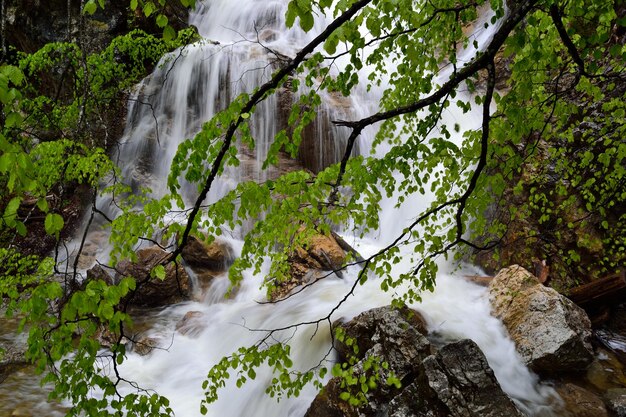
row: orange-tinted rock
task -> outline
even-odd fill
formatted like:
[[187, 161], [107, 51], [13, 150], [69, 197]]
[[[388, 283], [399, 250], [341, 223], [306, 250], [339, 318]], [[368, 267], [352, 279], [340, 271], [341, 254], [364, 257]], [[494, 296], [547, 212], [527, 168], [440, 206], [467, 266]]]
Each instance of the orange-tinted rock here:
[[556, 387], [557, 392], [563, 401], [563, 409], [561, 410], [564, 415], [571, 417], [608, 417], [608, 413], [605, 405], [601, 398], [587, 390], [574, 384], [568, 383]]
[[[346, 253], [339, 244], [334, 237], [320, 234], [315, 234], [309, 238], [305, 245], [294, 248], [288, 258], [290, 278], [278, 284], [272, 295], [273, 300], [282, 298], [298, 286], [312, 282], [316, 280], [334, 275], [342, 277], [341, 267], [343, 266], [346, 259]], [[304, 234], [304, 229], [300, 231]]]

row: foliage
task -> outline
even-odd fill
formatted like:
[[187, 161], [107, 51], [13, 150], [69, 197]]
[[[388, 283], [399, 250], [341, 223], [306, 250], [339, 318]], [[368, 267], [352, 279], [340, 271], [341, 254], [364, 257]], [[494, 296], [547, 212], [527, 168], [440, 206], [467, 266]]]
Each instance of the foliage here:
[[[22, 253], [18, 244], [21, 238], [38, 233], [35, 217], [42, 216], [44, 231], [59, 241], [66, 224], [63, 211], [64, 189], [79, 184], [97, 189], [103, 179], [118, 173], [102, 146], [110, 146], [114, 141], [95, 136], [92, 126], [101, 124], [121, 96], [152, 69], [165, 53], [195, 40], [195, 32], [189, 28], [167, 40], [137, 30], [116, 38], [104, 50], [87, 55], [75, 42], [49, 44], [33, 54], [20, 56], [19, 66], [0, 64], [0, 100], [2, 104], [0, 140], [0, 207], [3, 214], [0, 223], [0, 236], [3, 242], [0, 252], [0, 292], [4, 313], [21, 317], [20, 328], [28, 332], [28, 349], [25, 356], [41, 372], [48, 372], [42, 381], [55, 383], [50, 398], [67, 399], [78, 405], [69, 411], [69, 415], [109, 415], [116, 412], [155, 416], [171, 414], [167, 399], [153, 393], [140, 393], [123, 396], [118, 394], [118, 382], [102, 375], [102, 369], [110, 360], [117, 365], [123, 361], [125, 350], [121, 341], [124, 327], [130, 324], [124, 301], [136, 287], [135, 279], [125, 278], [112, 286], [100, 280], [81, 281], [75, 264], [60, 271], [55, 259]], [[103, 353], [101, 344], [103, 333], [113, 340], [108, 353]], [[91, 394], [97, 386], [106, 396], [101, 399], [94, 399]]]
[[[103, 147], [110, 146], [113, 138], [107, 138], [107, 127], [103, 128], [104, 138], [92, 143], [98, 139], [84, 133], [85, 127], [98, 126], [106, 122], [114, 122], [107, 119], [107, 114], [121, 99], [120, 94], [134, 85], [153, 68], [165, 53], [194, 40], [193, 29], [185, 29], [175, 41], [167, 41], [137, 30], [116, 38], [102, 51], [85, 56], [76, 43], [51, 43], [34, 53], [23, 57], [20, 61], [20, 68], [25, 74], [27, 84], [23, 90], [27, 97], [22, 103], [22, 111], [30, 116], [29, 133], [35, 135], [69, 136], [73, 140]], [[50, 84], [55, 88], [50, 90]]]
[[[504, 236], [510, 223], [539, 215], [538, 227], [549, 229], [531, 236], [544, 241], [575, 231], [577, 248], [554, 249], [565, 265], [575, 265], [581, 260], [580, 251], [600, 244], [605, 256], [588, 261], [604, 272], [625, 264], [625, 195], [624, 90], [624, 16], [616, 3], [603, 0], [524, 0], [507, 5], [499, 1], [325, 0], [291, 0], [285, 18], [288, 25], [311, 31], [317, 14], [335, 18], [321, 34], [280, 65], [268, 82], [238, 97], [203, 125], [200, 133], [182, 143], [173, 161], [168, 183], [169, 194], [159, 199], [129, 195], [129, 188], [119, 181], [108, 190], [119, 200], [121, 215], [111, 221], [112, 262], [132, 257], [137, 243], [163, 232], [163, 239], [175, 238], [177, 245], [151, 274], [158, 279], [165, 264], [177, 260], [191, 234], [216, 236], [251, 219], [256, 221], [229, 273], [234, 286], [242, 280], [244, 269], [259, 272], [264, 261], [272, 263], [265, 283], [269, 292], [288, 277], [287, 259], [293, 245], [305, 246], [314, 231], [329, 235], [332, 226], [362, 237], [379, 228], [380, 205], [385, 198], [401, 203], [430, 190], [436, 197], [390, 244], [364, 260], [349, 259], [344, 267], [360, 265], [358, 278], [336, 307], [319, 320], [268, 331], [257, 345], [243, 347], [216, 364], [208, 373], [203, 413], [233, 372], [239, 385], [255, 377], [258, 366], [269, 366], [277, 374], [267, 392], [273, 396], [298, 395], [305, 383], [320, 384], [329, 371], [322, 366], [311, 370], [293, 370], [288, 343], [270, 343], [275, 332], [332, 323], [336, 310], [364, 282], [376, 276], [383, 290], [394, 290], [397, 305], [418, 301], [421, 291], [434, 289], [438, 258], [463, 247], [482, 251]], [[21, 235], [29, 232], [19, 207], [26, 198], [34, 198], [38, 209], [46, 214], [45, 231], [59, 239], [64, 222], [45, 197], [61, 182], [74, 181], [96, 187], [105, 176], [118, 174], [110, 160], [83, 135], [83, 126], [98, 116], [102, 104], [133, 83], [168, 50], [179, 45], [163, 12], [166, 1], [131, 1], [130, 7], [154, 18], [164, 30], [163, 40], [136, 31], [115, 40], [107, 50], [87, 56], [73, 43], [49, 45], [20, 61], [20, 67], [0, 66], [0, 93], [3, 127], [0, 137], [0, 180], [4, 184], [2, 228]], [[116, 388], [122, 380], [117, 373], [111, 380], [100, 373], [102, 355], [111, 359], [114, 367], [124, 360], [123, 330], [129, 323], [125, 299], [149, 277], [131, 277], [110, 286], [99, 280], [79, 281], [76, 268], [60, 273], [51, 260], [21, 256], [10, 246], [0, 252], [3, 266], [2, 296], [9, 300], [9, 313], [24, 313], [30, 330], [28, 355], [39, 370], [52, 369], [45, 380], [55, 382], [54, 397], [70, 399], [75, 405], [72, 414], [103, 415], [123, 411], [132, 415], [171, 415], [167, 399], [143, 392], [122, 397]], [[294, 172], [264, 183], [244, 182], [217, 202], [204, 202], [215, 180], [227, 167], [239, 165], [237, 142], [255, 147], [249, 123], [257, 105], [283, 87], [300, 94], [289, 116], [289, 128], [277, 133], [263, 167], [277, 163], [280, 151], [296, 156], [305, 126], [314, 120], [326, 93], [348, 96], [361, 84], [370, 92], [384, 86], [379, 111], [361, 120], [334, 122], [349, 132], [342, 159], [318, 173]], [[379, 380], [356, 377], [350, 364], [334, 366], [330, 373], [345, 380], [343, 398], [357, 405]], [[489, 5], [495, 14], [484, 26], [494, 28], [494, 36], [486, 47], [469, 59], [460, 48], [475, 46], [465, 30]], [[440, 125], [442, 114], [453, 107], [481, 112], [480, 127], [464, 131], [460, 145], [452, 137], [461, 127]], [[183, 202], [180, 192], [182, 179], [197, 185], [198, 195], [183, 224], [169, 224], [166, 215]], [[369, 125], [379, 128], [374, 146], [389, 148], [382, 156], [353, 155], [356, 140]], [[43, 74], [62, 74], [68, 69], [73, 82], [52, 93], [35, 80]], [[492, 218], [485, 217], [496, 201], [514, 196], [516, 203]], [[95, 337], [100, 331], [112, 332], [114, 341], [104, 352]], [[390, 272], [403, 256], [414, 268], [399, 276]], [[88, 0], [83, 10], [92, 14], [105, 2]], [[506, 91], [499, 94], [494, 88], [499, 78], [506, 78]], [[105, 395], [101, 400], [88, 396], [95, 386]], [[335, 72], [330, 69], [339, 59], [348, 63]], [[366, 365], [376, 372], [385, 365], [372, 361]], [[506, 72], [495, 63], [511, 61]], [[403, 246], [413, 248], [413, 254], [400, 253]], [[590, 224], [602, 235], [587, 231]], [[435, 76], [449, 70], [446, 79]], [[54, 132], [52, 141], [42, 133]]]
[[498, 100], [498, 110], [492, 117], [492, 140], [499, 146], [493, 146], [491, 175], [485, 178], [485, 193], [490, 201], [500, 198], [511, 201], [498, 204], [502, 212], [495, 215], [497, 221], [488, 227], [478, 216], [474, 226], [479, 235], [488, 230], [492, 238], [504, 236], [504, 243], [496, 252], [504, 263], [520, 263], [530, 268], [529, 259], [547, 260], [555, 285], [568, 286], [613, 272], [626, 264], [624, 192], [626, 160], [626, 143], [624, 139], [625, 90], [623, 86], [625, 50], [623, 44], [623, 16], [619, 20], [613, 2], [596, 2], [583, 12], [580, 4], [550, 5], [529, 15], [526, 30], [516, 32], [503, 52], [512, 58], [508, 93]]
[[[152, 0], [130, 0], [129, 4], [131, 11], [142, 13], [147, 18], [153, 18], [158, 27], [163, 29], [163, 39], [167, 42], [175, 40], [179, 34], [172, 25], [165, 11], [167, 4], [167, 0], [150, 1]], [[92, 15], [100, 8], [105, 9], [105, 0], [87, 0], [83, 7], [83, 13]], [[180, 0], [180, 4], [186, 8], [191, 8], [195, 7], [196, 0]]]

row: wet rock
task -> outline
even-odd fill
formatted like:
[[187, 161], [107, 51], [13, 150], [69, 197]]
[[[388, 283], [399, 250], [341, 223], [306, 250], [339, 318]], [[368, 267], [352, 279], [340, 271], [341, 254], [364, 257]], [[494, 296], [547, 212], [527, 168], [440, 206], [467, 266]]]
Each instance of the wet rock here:
[[151, 353], [154, 349], [159, 347], [159, 343], [157, 339], [150, 337], [142, 337], [132, 342], [132, 351], [136, 353], [141, 356], [145, 356]]
[[571, 383], [567, 383], [556, 387], [557, 392], [563, 401], [563, 408], [560, 413], [569, 417], [608, 417], [608, 412], [601, 398], [583, 388]]
[[[305, 284], [333, 275], [342, 279], [343, 275], [340, 269], [343, 265], [346, 259], [346, 252], [332, 235], [328, 236], [318, 233], [311, 236], [305, 245], [295, 247], [288, 258], [290, 279], [286, 281], [279, 283], [276, 289], [272, 294], [272, 299], [278, 299], [282, 298], [299, 285]], [[299, 231], [305, 233], [304, 228]]]
[[[394, 309], [390, 307], [382, 307], [362, 313], [349, 322], [338, 325], [346, 331], [344, 340], [353, 340], [354, 344], [338, 343], [337, 350], [342, 361], [351, 356], [359, 360], [354, 367], [357, 378], [363, 375], [370, 377], [373, 371], [363, 366], [369, 357], [387, 363], [389, 367], [377, 369], [380, 378], [377, 386], [366, 393], [367, 403], [355, 407], [340, 399], [341, 392], [352, 392], [351, 388], [342, 387], [342, 381], [339, 377], [332, 378], [321, 393], [315, 398], [305, 416], [312, 417], [440, 417], [446, 416], [471, 417], [512, 417], [521, 415], [513, 403], [501, 389], [483, 354], [475, 343], [467, 339], [446, 345], [434, 354], [430, 344], [425, 336], [426, 328], [424, 319], [416, 312], [409, 309]], [[400, 387], [385, 384], [386, 378], [392, 374], [402, 382]]]
[[217, 276], [227, 271], [234, 261], [235, 257], [234, 251], [231, 245], [227, 242], [217, 239], [209, 243], [205, 242], [206, 237], [202, 237], [190, 236], [182, 252], [182, 257], [193, 273], [196, 293], [194, 298], [200, 298], [200, 294], [205, 294], [213, 281]]
[[502, 320], [515, 344], [518, 351], [525, 363], [534, 370], [548, 372], [569, 371], [586, 369], [593, 360], [593, 350], [590, 343], [591, 333], [591, 325], [586, 313], [572, 302], [551, 288], [545, 287], [531, 274], [520, 266], [514, 265], [499, 272], [489, 286], [489, 296], [494, 316]]
[[[292, 158], [285, 152], [277, 152], [277, 160], [275, 164], [269, 165], [266, 169], [262, 169], [263, 164], [263, 160], [259, 160], [256, 150], [251, 150], [246, 145], [242, 145], [239, 151], [241, 181], [250, 181], [263, 182], [267, 180], [274, 180], [281, 176], [290, 172], [305, 170], [307, 169], [297, 160]], [[280, 113], [277, 117], [281, 117]]]
[[[346, 323], [337, 324], [345, 331], [345, 337], [353, 339], [359, 352], [363, 352], [360, 358], [377, 344], [381, 344], [383, 349], [388, 352], [390, 356], [396, 355], [396, 350], [401, 359], [390, 363], [392, 370], [396, 373], [405, 365], [405, 361], [411, 361], [416, 358], [422, 358], [430, 354], [430, 345], [425, 336], [427, 332], [427, 325], [421, 314], [408, 308], [397, 309], [387, 306], [365, 311]], [[348, 346], [344, 343], [340, 343], [335, 347], [341, 361], [346, 361], [354, 352], [354, 346]]]
[[400, 379], [411, 380], [415, 378], [415, 365], [431, 354], [430, 344], [425, 336], [425, 320], [416, 312], [409, 309], [400, 310], [387, 306], [366, 311], [348, 322], [336, 325], [345, 331], [344, 341], [335, 345], [341, 363], [351, 358], [361, 361], [356, 365], [358, 374], [368, 374], [362, 369], [362, 360], [374, 356], [389, 364], [388, 369], [381, 369], [378, 389], [367, 392], [368, 403], [356, 409], [340, 398], [341, 393], [348, 389], [341, 386], [341, 379], [334, 377], [314, 400], [305, 417], [372, 416], [385, 409], [391, 400], [402, 391], [384, 383], [386, 376], [393, 374]]
[[[334, 237], [320, 234], [315, 234], [311, 236], [306, 244], [295, 248], [289, 258], [290, 263], [301, 265], [306, 269], [332, 270], [336, 269], [342, 265], [345, 259], [346, 253], [337, 242]], [[301, 230], [302, 234], [305, 231]]]
[[211, 271], [222, 272], [227, 270], [234, 260], [234, 250], [227, 242], [220, 240], [215, 240], [209, 244], [195, 236], [190, 236], [182, 252], [182, 256], [186, 263], [195, 271]]
[[624, 366], [616, 355], [612, 352], [598, 346], [598, 354], [587, 370], [585, 376], [586, 382], [591, 384], [595, 388], [596, 392], [605, 392], [609, 389], [621, 386], [626, 387], [626, 378]]
[[[467, 339], [443, 346], [436, 354], [427, 358], [423, 362], [423, 374], [418, 382], [419, 386], [418, 391], [422, 391], [426, 402], [432, 404], [429, 408], [434, 411], [433, 415], [444, 416], [509, 417], [523, 416], [511, 400], [502, 390], [482, 351], [473, 341]], [[414, 415], [425, 415], [415, 413]]]
[[120, 334], [115, 332], [111, 330], [105, 324], [98, 323], [97, 329], [93, 337], [99, 342], [102, 347], [106, 348], [110, 348], [116, 345], [120, 340]]
[[28, 365], [23, 352], [18, 350], [14, 347], [6, 347], [0, 346], [0, 348], [4, 349], [4, 352], [0, 352], [0, 384], [11, 374]]
[[82, 248], [77, 265], [79, 269], [87, 269], [92, 267], [96, 268], [95, 262], [102, 253], [103, 249], [107, 247], [108, 243], [109, 233], [102, 231], [95, 231], [88, 234], [87, 238]]
[[183, 335], [192, 336], [197, 336], [206, 326], [206, 322], [203, 320], [205, 315], [203, 312], [197, 311], [188, 311], [183, 317], [176, 325], [176, 330]]
[[113, 285], [113, 279], [109, 273], [100, 265], [96, 265], [87, 271], [87, 281], [101, 280], [109, 285]]
[[[350, 100], [338, 93], [329, 93], [324, 96], [323, 104], [317, 110], [314, 120], [306, 125], [301, 134], [301, 141], [298, 149], [297, 162], [305, 169], [317, 174], [330, 165], [340, 161], [346, 148], [347, 136], [344, 131], [333, 124], [331, 120], [345, 120], [350, 117], [353, 107]], [[294, 95], [291, 86], [293, 81], [288, 79], [283, 88], [277, 91], [278, 106], [277, 127], [286, 130], [288, 135], [293, 135], [293, 123], [289, 123], [288, 118], [291, 113], [292, 106], [297, 102], [298, 97]], [[358, 153], [358, 143], [352, 153]]]
[[33, 415], [31, 411], [27, 408], [25, 407], [17, 407], [11, 414], [12, 417], [32, 417]]
[[137, 288], [130, 296], [130, 303], [135, 306], [144, 307], [157, 307], [177, 303], [189, 299], [191, 288], [190, 279], [182, 265], [171, 262], [165, 266], [165, 276], [164, 280], [154, 277], [150, 277], [150, 271], [170, 254], [157, 246], [153, 246], [137, 251], [137, 262], [123, 261], [118, 263], [117, 268], [116, 281], [124, 277], [131, 276], [137, 280]]
[[607, 390], [604, 396], [606, 406], [610, 412], [614, 415], [618, 417], [626, 417], [626, 388], [614, 388]]

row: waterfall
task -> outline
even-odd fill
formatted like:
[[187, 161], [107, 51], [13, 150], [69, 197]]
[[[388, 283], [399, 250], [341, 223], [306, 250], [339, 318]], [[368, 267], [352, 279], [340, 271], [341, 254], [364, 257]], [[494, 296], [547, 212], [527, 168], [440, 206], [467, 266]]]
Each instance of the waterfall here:
[[[125, 144], [119, 153], [128, 159], [121, 162], [126, 174], [142, 184], [149, 183], [157, 196], [169, 167], [169, 162], [179, 142], [197, 131], [199, 125], [239, 92], [248, 91], [268, 78], [272, 71], [270, 50], [290, 56], [325, 25], [320, 18], [309, 35], [299, 30], [284, 30], [282, 21], [286, 5], [285, 1], [214, 0], [201, 3], [190, 20], [207, 40], [170, 57], [138, 89], [135, 101], [131, 102]], [[239, 347], [254, 344], [260, 336], [249, 329], [273, 328], [323, 317], [349, 289], [358, 271], [356, 267], [347, 271], [346, 279], [328, 279], [281, 303], [268, 305], [256, 303], [265, 297], [259, 288], [263, 275], [247, 274], [242, 287], [234, 299], [224, 301], [221, 297], [227, 284], [225, 278], [215, 280], [203, 302], [186, 302], [159, 312], [158, 325], [146, 335], [165, 342], [168, 350], [155, 350], [147, 357], [131, 354], [122, 367], [122, 372], [143, 387], [155, 390], [169, 398], [178, 416], [199, 416], [199, 401], [203, 398], [202, 383], [210, 366]], [[442, 263], [435, 292], [424, 294], [422, 303], [412, 307], [422, 312], [428, 321], [431, 332], [446, 340], [471, 338], [481, 347], [503, 388], [530, 415], [544, 415], [551, 390], [538, 384], [538, 380], [521, 362], [501, 323], [490, 315], [490, 307], [484, 289], [462, 279], [463, 270], [452, 273], [452, 267]], [[299, 397], [275, 401], [264, 393], [272, 378], [270, 370], [265, 368], [259, 371], [256, 380], [236, 389], [232, 380], [220, 392], [220, 399], [209, 407], [210, 416], [303, 416], [316, 393], [313, 387], [306, 388]], [[405, 227], [401, 220], [409, 219], [430, 203], [424, 196], [416, 196], [396, 210], [393, 198], [383, 202], [380, 234], [354, 243], [365, 256], [373, 253]], [[329, 330], [323, 326], [275, 336], [290, 339], [296, 368], [305, 370], [317, 364], [330, 346]], [[381, 291], [376, 280], [370, 280], [339, 309], [337, 317], [350, 318], [367, 309], [389, 304], [392, 295]], [[276, 102], [271, 99], [258, 107], [252, 125], [258, 142], [254, 159], [258, 165], [266, 155], [268, 144], [277, 130]], [[261, 180], [258, 168], [253, 176], [231, 169], [222, 178], [208, 199], [215, 201], [243, 178]], [[200, 311], [205, 320], [192, 337], [174, 333], [174, 324], [190, 311]], [[479, 126], [480, 114], [459, 115], [450, 110], [444, 114], [444, 123], [458, 123], [469, 129]], [[374, 102], [352, 97], [349, 118], [356, 119], [375, 112]], [[369, 152], [375, 131], [370, 129], [364, 132], [359, 145], [362, 152]], [[347, 118], [345, 114], [337, 115], [339, 110], [330, 106], [320, 110], [326, 117]], [[488, 41], [490, 34], [485, 31], [476, 37], [483, 43]], [[339, 140], [346, 133], [336, 130], [331, 133]], [[242, 243], [235, 238], [231, 243], [240, 248]], [[398, 273], [411, 266], [399, 264]], [[382, 145], [376, 152], [385, 152]], [[316, 123], [324, 123], [323, 116]]]
[[[125, 178], [135, 187], [148, 186], [156, 198], [164, 193], [171, 160], [180, 142], [194, 135], [202, 124], [240, 92], [249, 91], [269, 78], [274, 68], [271, 50], [290, 57], [326, 25], [323, 19], [318, 19], [313, 30], [307, 34], [298, 29], [285, 31], [283, 20], [287, 1], [253, 0], [208, 0], [198, 5], [189, 22], [198, 28], [205, 40], [168, 55], [136, 89], [129, 103], [127, 126], [116, 158]], [[319, 282], [296, 296], [276, 304], [258, 304], [265, 296], [260, 288], [264, 271], [258, 275], [247, 272], [241, 288], [232, 300], [221, 297], [227, 284], [225, 276], [215, 279], [203, 300], [184, 302], [159, 311], [152, 320], [154, 325], [143, 335], [162, 342], [163, 349], [156, 349], [146, 357], [131, 352], [120, 368], [123, 377], [169, 398], [176, 415], [186, 417], [200, 416], [200, 401], [204, 398], [202, 384], [211, 366], [240, 347], [256, 343], [260, 335], [250, 329], [273, 328], [323, 318], [350, 289], [359, 269], [351, 266], [343, 279], [331, 278]], [[477, 273], [469, 267], [460, 268], [441, 262], [436, 291], [423, 294], [423, 302], [410, 306], [423, 313], [433, 334], [444, 340], [473, 339], [484, 352], [502, 387], [529, 416], [550, 415], [547, 405], [552, 394], [522, 363], [502, 324], [491, 316], [485, 289], [465, 281], [461, 275]], [[207, 410], [209, 416], [303, 416], [317, 391], [310, 385], [296, 398], [285, 398], [278, 402], [264, 394], [273, 376], [266, 366], [257, 372], [257, 378], [238, 389], [232, 380], [219, 393], [220, 399]], [[257, 107], [251, 125], [258, 142], [254, 152], [241, 149], [240, 156], [249, 162], [240, 169], [229, 168], [211, 190], [208, 201], [216, 201], [243, 179], [263, 180], [275, 171], [261, 172], [259, 168], [266, 155], [269, 143], [279, 129], [276, 110], [280, 104], [275, 96]], [[372, 255], [402, 230], [405, 220], [412, 218], [429, 204], [429, 199], [419, 194], [396, 209], [393, 198], [382, 202], [381, 233], [353, 243], [364, 256]], [[329, 349], [330, 338], [328, 326], [300, 328], [274, 337], [290, 339], [295, 369], [306, 370], [316, 365]], [[322, 107], [318, 130], [332, 130], [326, 134], [336, 138], [338, 151], [346, 132], [329, 125], [328, 119], [358, 119], [375, 111], [375, 100], [358, 97], [358, 92], [347, 105]], [[374, 278], [357, 288], [355, 295], [342, 305], [334, 318], [350, 319], [364, 310], [389, 304], [393, 295], [383, 292]], [[183, 335], [175, 331], [175, 324], [190, 311], [201, 311], [203, 319], [196, 331]], [[444, 114], [444, 123], [457, 123], [468, 129], [478, 127], [479, 114], [457, 114], [451, 109]], [[359, 152], [370, 153], [374, 129], [365, 129], [359, 143]], [[323, 164], [336, 156], [323, 150], [321, 141], [313, 146]], [[195, 198], [196, 186], [185, 185], [181, 191], [188, 204]], [[114, 215], [115, 211], [103, 197], [99, 208]], [[237, 251], [241, 251], [240, 235], [229, 241]], [[393, 273], [399, 273], [411, 267], [401, 262]], [[134, 388], [126, 385], [123, 390], [134, 393]], [[384, 152], [386, 147], [380, 146], [375, 152]], [[375, 99], [381, 92], [369, 92]]]

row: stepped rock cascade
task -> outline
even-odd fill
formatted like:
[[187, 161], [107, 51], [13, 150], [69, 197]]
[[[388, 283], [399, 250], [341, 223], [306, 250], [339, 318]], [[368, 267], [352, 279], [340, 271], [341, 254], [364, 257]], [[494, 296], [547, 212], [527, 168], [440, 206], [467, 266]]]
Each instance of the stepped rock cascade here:
[[[310, 33], [283, 28], [287, 1], [211, 0], [200, 4], [190, 18], [205, 40], [168, 55], [149, 77], [139, 85], [129, 103], [127, 126], [116, 157], [124, 177], [135, 187], [149, 187], [155, 197], [165, 193], [170, 163], [181, 141], [194, 135], [207, 120], [240, 92], [251, 91], [270, 77], [277, 58], [294, 55], [297, 50], [324, 28], [327, 22], [319, 17]], [[231, 299], [223, 299], [228, 283], [226, 278], [213, 280], [202, 299], [169, 306], [155, 314], [153, 326], [142, 334], [162, 346], [143, 356], [131, 352], [120, 368], [123, 377], [169, 398], [177, 416], [189, 417], [200, 416], [200, 402], [204, 397], [202, 385], [211, 366], [240, 347], [256, 344], [260, 335], [250, 329], [276, 328], [325, 317], [350, 289], [360, 270], [350, 266], [342, 279], [334, 277], [319, 282], [296, 296], [275, 304], [258, 304], [266, 296], [260, 288], [264, 274], [245, 273], [243, 284]], [[435, 292], [422, 294], [422, 303], [410, 306], [423, 314], [433, 337], [441, 342], [472, 338], [484, 353], [503, 389], [528, 416], [552, 416], [553, 389], [542, 385], [522, 363], [501, 322], [491, 316], [486, 290], [464, 280], [461, 275], [475, 271], [441, 263]], [[255, 380], [237, 388], [233, 379], [219, 393], [220, 399], [208, 408], [208, 416], [281, 416], [302, 417], [317, 393], [313, 386], [307, 386], [297, 398], [272, 399], [265, 392], [273, 377], [270, 367], [261, 367]], [[240, 147], [242, 166], [238, 169], [228, 168], [211, 190], [207, 201], [216, 201], [243, 179], [260, 181], [279, 173], [279, 167], [262, 172], [260, 168], [273, 137], [282, 128], [279, 97], [273, 96], [258, 106], [252, 117], [252, 133], [257, 141], [254, 152]], [[308, 146], [319, 154], [309, 168], [316, 171], [336, 160], [344, 148], [347, 130], [332, 125], [331, 120], [361, 118], [374, 112], [382, 90], [373, 89], [367, 97], [328, 97], [311, 132], [318, 134], [317, 143]], [[365, 257], [373, 254], [400, 233], [406, 222], [429, 205], [429, 196], [415, 195], [397, 209], [392, 197], [382, 202], [381, 232], [359, 241], [346, 237]], [[295, 369], [306, 370], [316, 366], [329, 350], [331, 341], [328, 326], [310, 326], [273, 334], [277, 340], [290, 340]], [[388, 305], [394, 295], [381, 291], [379, 282], [372, 278], [341, 306], [333, 318], [350, 319], [366, 309]], [[443, 115], [443, 123], [458, 124], [464, 129], [476, 129], [480, 123], [479, 113], [462, 114], [451, 108]], [[357, 152], [370, 153], [375, 128], [364, 129]], [[175, 326], [186, 315], [194, 319], [188, 326], [198, 323], [198, 329], [181, 334]], [[241, 252], [241, 231], [232, 231], [229, 241], [236, 254]], [[183, 197], [188, 205], [196, 198], [196, 186], [183, 185]], [[106, 196], [97, 203], [103, 211], [115, 216], [115, 211]], [[413, 266], [401, 261], [393, 272], [400, 274]], [[476, 37], [479, 42], [488, 42], [491, 27]], [[123, 386], [124, 393], [136, 392], [132, 386]], [[374, 152], [383, 153], [387, 150], [383, 143]]]

